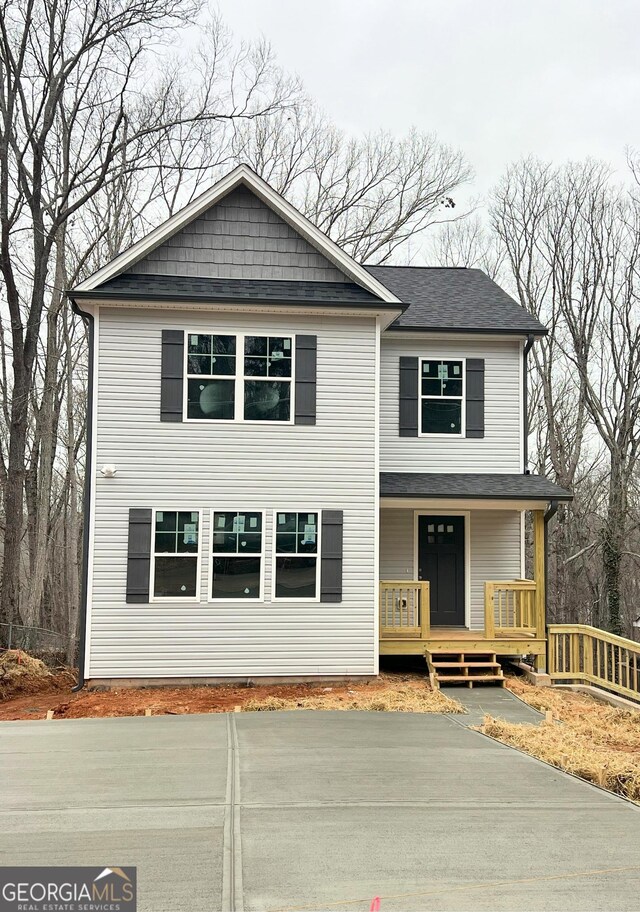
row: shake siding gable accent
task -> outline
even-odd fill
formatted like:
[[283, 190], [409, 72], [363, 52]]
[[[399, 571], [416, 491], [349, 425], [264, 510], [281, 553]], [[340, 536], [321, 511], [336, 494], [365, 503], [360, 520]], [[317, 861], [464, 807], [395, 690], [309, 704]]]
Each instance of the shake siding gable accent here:
[[485, 364], [484, 359], [475, 359], [469, 358], [466, 362], [466, 416], [465, 421], [467, 438], [484, 438], [484, 382]]
[[127, 558], [126, 603], [149, 603], [149, 599], [152, 525], [152, 509], [137, 509], [131, 508], [129, 512]]
[[295, 424], [316, 425], [317, 373], [317, 335], [297, 335], [295, 341]]
[[343, 511], [324, 510], [322, 516], [321, 551], [321, 591], [320, 598], [321, 602], [342, 603], [343, 551]]
[[[414, 338], [400, 337], [395, 332], [382, 335], [381, 347], [380, 470], [384, 472], [517, 473], [522, 472], [521, 391], [521, 349], [518, 341], [494, 339], [438, 339], [426, 334]], [[399, 435], [399, 360], [419, 358], [475, 359], [484, 361], [484, 436], [475, 438], [450, 435], [419, 437]]]
[[161, 420], [167, 422], [181, 422], [183, 418], [183, 408], [184, 332], [180, 330], [162, 330], [161, 385]]
[[[376, 320], [368, 317], [215, 313], [215, 329], [222, 333], [317, 336], [317, 428], [293, 424], [228, 422], [223, 428], [208, 422], [161, 423], [160, 419], [161, 331], [167, 329], [211, 332], [211, 312], [100, 307], [100, 370], [97, 379], [97, 419], [96, 464], [115, 463], [117, 477], [95, 479], [95, 542], [88, 678], [111, 678], [374, 674], [377, 650], [376, 507]], [[342, 602], [274, 601], [273, 561], [265, 558], [263, 602], [250, 604], [209, 603], [210, 510], [264, 510], [268, 519], [276, 511], [344, 511]], [[203, 510], [200, 602], [163, 601], [137, 605], [125, 603], [129, 508]], [[267, 520], [263, 553], [273, 554], [273, 523]], [[348, 368], [349, 397], [345, 395], [345, 364]]]
[[238, 187], [171, 238], [132, 267], [131, 272], [161, 275], [175, 275], [197, 277], [320, 281], [325, 282], [348, 282], [344, 274], [246, 187]]
[[399, 362], [399, 437], [418, 437], [419, 408], [418, 393], [418, 357], [400, 357]]

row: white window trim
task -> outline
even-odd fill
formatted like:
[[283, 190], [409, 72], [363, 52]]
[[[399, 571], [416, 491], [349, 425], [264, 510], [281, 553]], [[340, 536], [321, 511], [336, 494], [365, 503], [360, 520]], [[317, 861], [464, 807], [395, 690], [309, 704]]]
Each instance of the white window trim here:
[[[149, 601], [155, 603], [172, 603], [177, 601], [181, 603], [199, 603], [201, 599], [202, 546], [203, 536], [203, 511], [199, 509], [192, 509], [181, 507], [175, 507], [169, 508], [165, 507], [161, 509], [153, 508], [152, 513], [152, 535], [150, 561]], [[191, 552], [185, 552], [178, 554], [161, 554], [157, 556], [182, 558], [187, 557], [197, 557], [196, 588], [196, 596], [155, 596], [155, 564], [156, 554], [155, 550], [156, 512], [186, 512], [198, 514], [198, 550], [195, 554]]]
[[[281, 508], [272, 512], [272, 553], [271, 602], [292, 604], [303, 602], [307, 604], [321, 603], [321, 592], [320, 588], [321, 580], [322, 534], [322, 510], [315, 508]], [[291, 556], [286, 554], [278, 555], [276, 549], [277, 521], [277, 514], [289, 512], [299, 513], [316, 513], [318, 518], [317, 524], [316, 579], [316, 596], [312, 598], [303, 596], [292, 598], [276, 597], [276, 556]]]
[[[207, 603], [221, 606], [229, 605], [263, 603], [265, 599], [266, 527], [266, 511], [258, 509], [234, 507], [226, 508], [218, 507], [210, 510], [209, 521], [209, 538], [208, 549], [209, 553], [208, 566], [209, 576], [207, 598]], [[257, 598], [213, 598], [213, 537], [215, 533], [214, 524], [214, 516], [215, 512], [226, 513], [256, 513], [261, 515], [262, 519], [261, 548], [260, 555], [260, 592]], [[216, 556], [241, 557], [244, 555], [236, 554], [232, 555], [221, 552]], [[246, 556], [258, 556], [258, 552], [252, 552]]]
[[[261, 426], [287, 426], [295, 424], [295, 384], [296, 362], [296, 333], [284, 333], [281, 337], [291, 339], [291, 378], [271, 378], [290, 381], [290, 417], [288, 421], [261, 421], [253, 419], [244, 420], [244, 392], [245, 378], [244, 371], [244, 341], [246, 337], [268, 338], [278, 336], [259, 332], [244, 332], [222, 329], [207, 330], [197, 329], [185, 329], [184, 333], [183, 358], [183, 399], [182, 418], [184, 423], [224, 425], [243, 424]], [[188, 370], [188, 338], [189, 334], [198, 335], [218, 335], [234, 336], [236, 340], [236, 371], [234, 375], [222, 375], [214, 377], [202, 375], [189, 375]], [[199, 377], [209, 380], [231, 380], [235, 381], [234, 419], [188, 418], [188, 381]], [[241, 360], [242, 372], [238, 369]]]
[[[466, 437], [466, 357], [434, 356], [419, 357], [418, 362], [418, 436], [433, 439], [461, 439]], [[422, 395], [422, 364], [427, 361], [459, 361], [462, 366], [462, 396], [436, 396]], [[422, 432], [422, 399], [435, 400], [441, 400], [446, 398], [461, 399], [461, 433], [452, 434], [437, 432]]]

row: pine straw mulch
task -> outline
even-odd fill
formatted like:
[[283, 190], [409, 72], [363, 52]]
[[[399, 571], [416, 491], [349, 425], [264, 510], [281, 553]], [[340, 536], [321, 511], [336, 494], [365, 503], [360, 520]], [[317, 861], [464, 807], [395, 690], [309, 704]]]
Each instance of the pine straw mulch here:
[[41, 660], [31, 656], [22, 650], [6, 650], [0, 654], [0, 701], [4, 701], [16, 696], [26, 694], [36, 694], [53, 691], [58, 691], [70, 688], [75, 684], [75, 677], [69, 669], [50, 670]]
[[243, 711], [272, 711], [305, 709], [316, 710], [349, 710], [424, 713], [465, 713], [464, 709], [458, 701], [445, 695], [439, 690], [432, 690], [429, 684], [424, 681], [417, 684], [413, 682], [399, 683], [394, 679], [389, 686], [362, 691], [351, 688], [342, 693], [324, 692], [311, 696], [289, 697], [259, 697], [248, 701], [242, 706]]
[[556, 690], [550, 687], [538, 688], [519, 678], [508, 678], [508, 686], [516, 695], [541, 712], [552, 712], [553, 721], [542, 720], [539, 724], [514, 724], [486, 716], [479, 730], [506, 744], [517, 748], [552, 765], [627, 798], [640, 802], [640, 710], [616, 708], [584, 694]]

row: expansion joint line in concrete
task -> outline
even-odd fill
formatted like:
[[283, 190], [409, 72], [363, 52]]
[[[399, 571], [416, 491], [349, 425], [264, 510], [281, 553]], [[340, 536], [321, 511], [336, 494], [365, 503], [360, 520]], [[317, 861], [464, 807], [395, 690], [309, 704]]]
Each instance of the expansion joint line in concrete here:
[[240, 779], [239, 756], [237, 728], [234, 715], [231, 713], [226, 715], [227, 723], [227, 772], [223, 846], [222, 912], [243, 912], [242, 856], [241, 850], [240, 811]]

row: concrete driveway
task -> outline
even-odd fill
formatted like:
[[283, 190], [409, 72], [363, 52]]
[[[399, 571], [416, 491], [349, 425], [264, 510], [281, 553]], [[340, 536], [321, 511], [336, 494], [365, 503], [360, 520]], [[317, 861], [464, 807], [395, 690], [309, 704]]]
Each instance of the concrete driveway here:
[[638, 910], [640, 900], [640, 840], [640, 809], [469, 730], [462, 717], [348, 712], [294, 712], [11, 723], [0, 723], [0, 863], [27, 865], [138, 865], [139, 910], [150, 912], [311, 909], [368, 910], [372, 897], [381, 896], [381, 910]]

